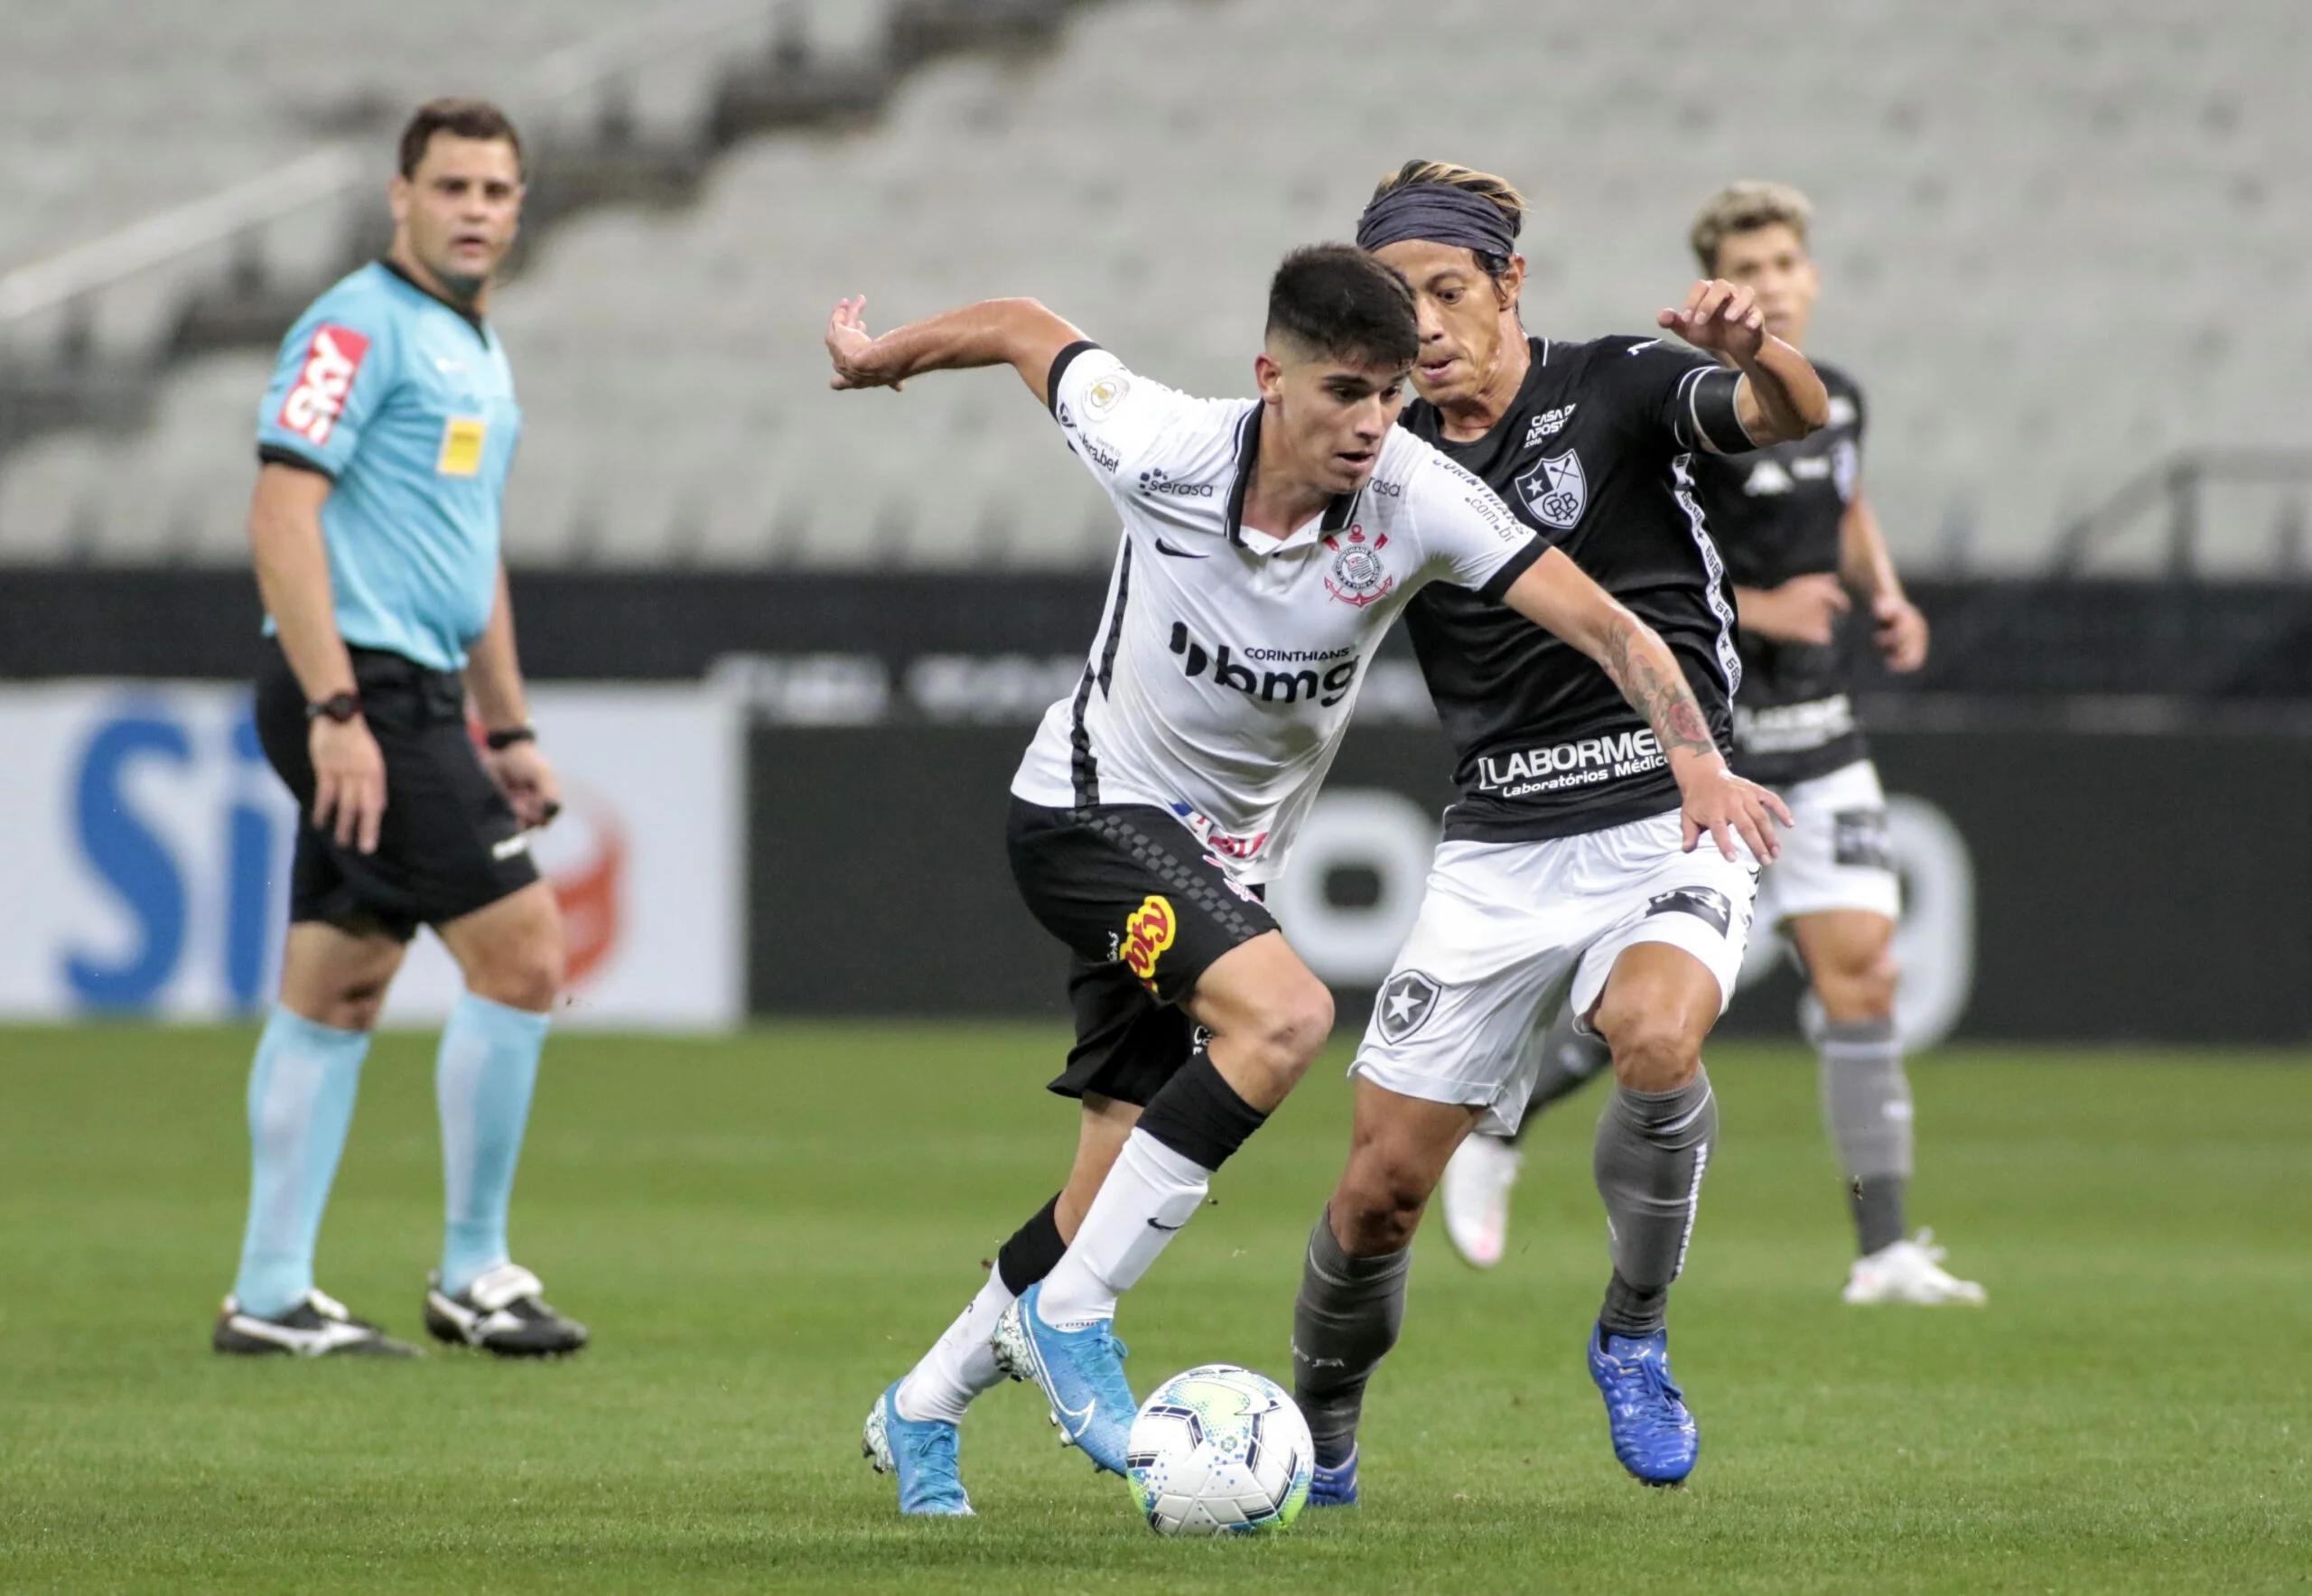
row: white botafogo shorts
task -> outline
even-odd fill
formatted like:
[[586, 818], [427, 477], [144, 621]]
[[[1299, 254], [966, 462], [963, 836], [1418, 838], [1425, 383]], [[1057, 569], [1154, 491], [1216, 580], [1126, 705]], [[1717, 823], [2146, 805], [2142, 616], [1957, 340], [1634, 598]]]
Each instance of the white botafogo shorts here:
[[1597, 832], [1526, 843], [1444, 842], [1436, 852], [1415, 924], [1380, 993], [1350, 1073], [1403, 1096], [1485, 1109], [1479, 1129], [1514, 1131], [1540, 1069], [1543, 1034], [1569, 994], [1576, 1013], [1586, 1016], [1599, 999], [1615, 961], [1625, 949], [1645, 941], [1674, 945], [1699, 958], [1718, 980], [1721, 1010], [1735, 989], [1752, 921], [1759, 867], [1746, 846], [1729, 862], [1706, 835], [1692, 853], [1683, 852], [1680, 815], [1675, 810]]

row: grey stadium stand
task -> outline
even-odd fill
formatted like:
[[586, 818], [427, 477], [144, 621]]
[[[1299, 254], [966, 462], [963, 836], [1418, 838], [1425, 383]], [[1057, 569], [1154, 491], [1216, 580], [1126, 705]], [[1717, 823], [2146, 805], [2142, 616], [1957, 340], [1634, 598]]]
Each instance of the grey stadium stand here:
[[[1431, 3], [1417, 11], [1381, 0], [1115, 0], [1077, 11], [1049, 53], [937, 61], [910, 76], [872, 126], [750, 137], [715, 159], [688, 210], [596, 209], [561, 222], [496, 303], [528, 418], [509, 503], [508, 554], [523, 564], [1075, 565], [1105, 559], [1114, 532], [1104, 501], [1008, 376], [938, 382], [900, 396], [829, 394], [818, 333], [837, 296], [864, 291], [872, 328], [989, 294], [1035, 294], [1151, 375], [1195, 392], [1248, 392], [1266, 272], [1292, 244], [1346, 235], [1373, 180], [1409, 154], [1452, 159], [1504, 173], [1530, 194], [1528, 323], [1570, 338], [1645, 329], [1692, 277], [1682, 236], [1695, 205], [1730, 178], [1776, 177], [1813, 194], [1827, 292], [1812, 347], [1856, 373], [1874, 402], [1868, 479], [1898, 555], [1925, 564], [2023, 570], [2046, 561], [2060, 525], [2180, 447], [2300, 441], [2296, 385], [2312, 335], [2291, 294], [2312, 238], [2312, 178], [2295, 154], [2312, 144], [2312, 33], [2282, 0], [2172, 4], [1785, 0], [1728, 15], [1693, 4]], [[176, 368], [142, 434], [55, 434], [0, 459], [0, 559], [239, 559], [249, 424], [267, 359], [235, 352]], [[2210, 527], [2209, 564], [2242, 569], [2262, 557], [2270, 507]], [[294, 77], [266, 77], [277, 129]], [[257, 136], [219, 108], [219, 145]]]

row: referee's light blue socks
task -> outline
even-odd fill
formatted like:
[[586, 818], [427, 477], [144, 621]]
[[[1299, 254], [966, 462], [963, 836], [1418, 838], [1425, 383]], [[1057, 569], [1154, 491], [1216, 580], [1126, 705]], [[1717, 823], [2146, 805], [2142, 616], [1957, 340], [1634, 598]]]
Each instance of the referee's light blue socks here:
[[543, 1046], [549, 1028], [549, 1016], [512, 1008], [467, 992], [459, 996], [441, 1037], [436, 1081], [445, 1175], [446, 1218], [440, 1289], [452, 1296], [465, 1291], [481, 1274], [509, 1260], [507, 1228], [510, 1195]]
[[313, 1259], [318, 1230], [348, 1133], [370, 1035], [319, 1024], [276, 1005], [260, 1039], [248, 1086], [247, 1108], [253, 1158], [250, 1207], [234, 1296], [243, 1311], [263, 1317], [278, 1316], [313, 1290]]

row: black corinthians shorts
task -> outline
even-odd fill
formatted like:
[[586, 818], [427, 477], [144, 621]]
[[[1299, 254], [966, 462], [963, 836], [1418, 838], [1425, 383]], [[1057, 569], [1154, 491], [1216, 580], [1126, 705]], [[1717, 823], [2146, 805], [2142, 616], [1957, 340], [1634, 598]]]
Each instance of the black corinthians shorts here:
[[463, 683], [456, 674], [434, 670], [396, 654], [357, 648], [350, 649], [367, 723], [385, 759], [387, 793], [376, 853], [364, 855], [311, 822], [315, 789], [303, 693], [276, 648], [256, 686], [255, 720], [266, 759], [297, 799], [301, 817], [292, 871], [291, 920], [325, 922], [357, 934], [383, 933], [406, 942], [420, 925], [441, 926], [487, 906], [540, 879], [517, 819], [482, 765], [466, 728]]
[[1067, 1069], [1049, 1085], [1051, 1091], [1072, 1098], [1095, 1094], [1143, 1107], [1198, 1045], [1196, 1023], [1179, 1005], [1207, 969], [1232, 949], [1278, 927], [1254, 890], [1237, 885], [1189, 831], [1162, 809], [1146, 806], [1099, 805], [1070, 809], [1046, 808], [1014, 798], [1007, 829], [1012, 868], [1023, 900], [1039, 921], [1073, 951], [1068, 989], [1077, 1032]]

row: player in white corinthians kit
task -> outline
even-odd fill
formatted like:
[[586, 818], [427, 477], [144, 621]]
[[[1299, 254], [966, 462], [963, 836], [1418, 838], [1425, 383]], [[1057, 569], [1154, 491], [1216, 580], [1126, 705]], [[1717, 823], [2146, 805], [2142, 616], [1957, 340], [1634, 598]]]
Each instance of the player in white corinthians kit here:
[[[1905, 1207], [1913, 1156], [1912, 1103], [1895, 1021], [1897, 974], [1891, 947], [1901, 894], [1887, 844], [1884, 797], [1848, 694], [1853, 662], [1848, 587], [1868, 597], [1877, 647], [1893, 672], [1916, 671], [1925, 660], [1928, 624], [1905, 593], [1860, 481], [1865, 416], [1862, 391], [1842, 371], [1818, 366], [1831, 395], [1830, 424], [1814, 435], [1741, 459], [1697, 462], [1696, 491], [1722, 546], [1739, 611], [1744, 680], [1735, 710], [1736, 769], [1783, 793], [1796, 819], [1782, 856], [1760, 881], [1759, 920], [1786, 936], [1804, 967], [1821, 1014], [1809, 1028], [1819, 1049], [1823, 1117], [1844, 1173], [1858, 1247], [1842, 1294], [1849, 1303], [1981, 1304], [1983, 1287], [1946, 1272], [1930, 1231], [1908, 1237]], [[1812, 206], [1794, 189], [1743, 182], [1715, 195], [1695, 222], [1690, 241], [1703, 268], [1753, 287], [1770, 331], [1803, 345], [1820, 282], [1807, 244]], [[1441, 1188], [1449, 1233], [1465, 1257], [1483, 1268], [1500, 1257], [1520, 1157], [1510, 1140], [1475, 1134], [1458, 1152]], [[1604, 1068], [1599, 1050], [1562, 1022], [1552, 1033], [1524, 1124]]]
[[[1394, 425], [1419, 334], [1403, 280], [1352, 247], [1328, 245], [1294, 253], [1275, 274], [1256, 401], [1194, 400], [1132, 370], [1033, 301], [990, 301], [869, 339], [853, 301], [839, 305], [827, 331], [837, 387], [884, 386], [938, 369], [1009, 364], [1019, 372], [1121, 512], [1125, 528], [1104, 615], [1079, 686], [1046, 716], [1014, 781], [1010, 841], [1014, 875], [1032, 912], [1076, 954], [1070, 985], [1078, 1040], [1053, 1090], [1083, 1102], [1079, 1151], [1066, 1186], [1003, 1246], [990, 1281], [922, 1361], [875, 1403], [863, 1443], [878, 1468], [897, 1473], [902, 1513], [969, 1513], [957, 1467], [957, 1425], [970, 1400], [1005, 1373], [1037, 1381], [1064, 1433], [1101, 1467], [1121, 1474], [1133, 1402], [1111, 1330], [1116, 1302], [1202, 1202], [1212, 1175], [1291, 1090], [1330, 1029], [1330, 996], [1284, 943], [1261, 898], [1336, 751], [1372, 649], [1412, 594], [1440, 580], [1487, 594], [1640, 682], [1676, 675], [1666, 648], [1564, 559], [1530, 535], [1482, 483]], [[1767, 794], [1722, 773], [1698, 787], [1690, 817], [1724, 838], [1763, 835]], [[1655, 695], [1664, 725], [1695, 707], [1683, 693]]]
[[1599, 1128], [1595, 1162], [1613, 1268], [1587, 1354], [1618, 1461], [1648, 1484], [1674, 1484], [1693, 1468], [1697, 1431], [1670, 1376], [1664, 1317], [1715, 1135], [1716, 1110], [1699, 1050], [1731, 992], [1748, 929], [1757, 866], [1776, 853], [1772, 836], [1748, 837], [1749, 851], [1697, 849], [1692, 804], [1698, 787], [1732, 776], [1730, 696], [1739, 672], [1722, 565], [1691, 493], [1695, 459], [1804, 435], [1823, 424], [1828, 397], [1803, 355], [1767, 333], [1747, 288], [1705, 281], [1656, 320], [1693, 349], [1655, 337], [1571, 342], [1528, 337], [1519, 321], [1521, 198], [1499, 178], [1418, 161], [1383, 181], [1359, 222], [1358, 243], [1408, 276], [1422, 309], [1422, 348], [1403, 425], [1501, 490], [1517, 513], [1668, 643], [1681, 712], [1639, 721], [1596, 661], [1515, 623], [1483, 595], [1437, 585], [1408, 606], [1407, 630], [1459, 762], [1459, 785], [1415, 926], [1384, 985], [1355, 1063], [1356, 1115], [1347, 1169], [1310, 1237], [1293, 1324], [1296, 1390], [1319, 1452], [1310, 1501], [1342, 1506], [1356, 1500], [1356, 1433], [1365, 1386], [1400, 1332], [1412, 1235], [1450, 1156], [1473, 1128], [1515, 1125], [1535, 1073], [1539, 1031], [1565, 1000], [1610, 1046], [1618, 1090]]

